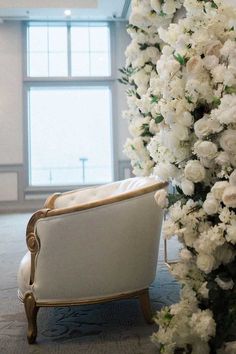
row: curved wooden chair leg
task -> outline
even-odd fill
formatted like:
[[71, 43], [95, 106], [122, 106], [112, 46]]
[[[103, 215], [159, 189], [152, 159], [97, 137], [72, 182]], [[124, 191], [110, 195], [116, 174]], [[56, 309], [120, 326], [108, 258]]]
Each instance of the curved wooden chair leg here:
[[31, 344], [35, 343], [35, 342], [37, 335], [37, 314], [39, 309], [40, 308], [36, 306], [36, 303], [34, 297], [32, 293], [28, 293], [25, 295], [24, 302], [25, 310], [28, 322], [28, 326], [27, 335], [28, 343]]
[[140, 307], [141, 305], [142, 312], [145, 319], [148, 324], [153, 324], [154, 322], [153, 318], [153, 314], [151, 308], [149, 293], [149, 290], [147, 289], [139, 295]]

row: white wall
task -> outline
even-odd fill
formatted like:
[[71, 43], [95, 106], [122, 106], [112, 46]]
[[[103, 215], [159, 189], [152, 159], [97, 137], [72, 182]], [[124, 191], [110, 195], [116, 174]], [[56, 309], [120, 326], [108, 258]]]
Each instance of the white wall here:
[[[24, 122], [23, 117], [23, 49], [23, 39], [22, 26], [20, 22], [4, 22], [0, 27], [0, 211], [17, 210], [42, 207], [42, 197], [36, 193], [33, 196], [27, 189], [27, 184], [25, 178], [25, 171], [27, 167], [24, 157], [24, 147], [23, 138], [25, 135], [23, 131]], [[128, 160], [123, 153], [123, 146], [128, 134], [127, 130], [128, 122], [122, 118], [122, 110], [126, 108], [125, 88], [116, 81], [115, 85], [117, 104], [116, 110], [117, 114], [114, 118], [116, 123], [117, 145], [117, 154], [118, 160]], [[116, 79], [120, 76], [118, 69], [124, 65], [124, 52], [128, 42], [129, 38], [126, 32], [126, 23], [119, 22], [115, 24], [116, 50]]]
[[23, 161], [22, 126], [22, 44], [21, 26], [19, 22], [10, 22], [0, 25], [0, 164], [21, 164]]

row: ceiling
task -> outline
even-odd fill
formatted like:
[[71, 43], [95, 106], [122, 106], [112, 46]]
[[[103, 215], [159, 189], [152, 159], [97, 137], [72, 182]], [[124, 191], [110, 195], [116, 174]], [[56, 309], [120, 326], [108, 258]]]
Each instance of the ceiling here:
[[[113, 20], [118, 21], [127, 19], [127, 15], [131, 0], [0, 0], [0, 21], [9, 20], [82, 20]], [[70, 9], [71, 10], [71, 16], [65, 16], [64, 11]]]

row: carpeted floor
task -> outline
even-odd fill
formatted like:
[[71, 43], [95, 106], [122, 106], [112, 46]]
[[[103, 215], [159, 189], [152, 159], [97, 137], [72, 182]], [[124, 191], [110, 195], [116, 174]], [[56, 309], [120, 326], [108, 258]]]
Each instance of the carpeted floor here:
[[[25, 242], [25, 230], [30, 214], [12, 214], [8, 215], [0, 215], [0, 269], [1, 273], [0, 280], [0, 354], [25, 354], [29, 353], [36, 354], [44, 353], [89, 354], [153, 354], [159, 352], [150, 340], [150, 336], [156, 329], [155, 325], [147, 325], [144, 320], [137, 300], [125, 300], [96, 305], [67, 308], [41, 308], [38, 315], [38, 335], [37, 344], [29, 346], [26, 339], [26, 330], [27, 324], [23, 306], [17, 298], [16, 274], [20, 260], [27, 250]], [[150, 290], [153, 309], [156, 311], [166, 304], [176, 302], [178, 298], [179, 286], [172, 278], [163, 262], [163, 242], [161, 241], [157, 275], [156, 280]], [[176, 243], [170, 245], [172, 256], [176, 247]]]

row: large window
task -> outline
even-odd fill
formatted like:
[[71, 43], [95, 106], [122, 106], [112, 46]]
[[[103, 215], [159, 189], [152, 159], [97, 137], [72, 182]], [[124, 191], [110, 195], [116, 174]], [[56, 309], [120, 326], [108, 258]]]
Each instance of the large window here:
[[49, 77], [86, 76], [109, 76], [111, 71], [110, 66], [110, 34], [109, 27], [104, 24], [89, 24], [77, 24], [65, 25], [67, 24], [41, 25], [36, 23], [28, 26], [27, 35], [27, 59], [28, 64], [27, 71], [28, 76], [35, 77]]
[[110, 30], [108, 24], [54, 24], [30, 23], [27, 27], [27, 71], [26, 86], [27, 90], [28, 146], [29, 186], [47, 186], [95, 184], [113, 181], [113, 165], [112, 114], [112, 93], [110, 39]]

